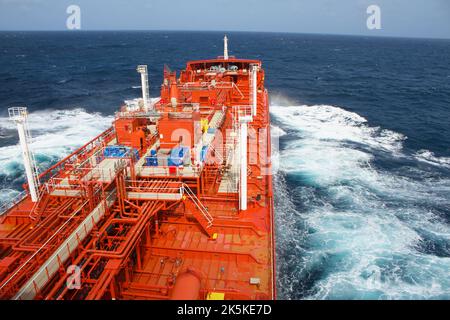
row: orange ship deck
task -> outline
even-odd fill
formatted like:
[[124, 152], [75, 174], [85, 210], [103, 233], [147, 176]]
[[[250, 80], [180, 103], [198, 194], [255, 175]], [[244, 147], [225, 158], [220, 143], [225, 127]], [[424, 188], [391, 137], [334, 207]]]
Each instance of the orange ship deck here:
[[[270, 124], [267, 92], [264, 87], [264, 73], [260, 61], [220, 57], [216, 59], [189, 62], [178, 78], [175, 73], [165, 68], [160, 100], [152, 100], [151, 106], [141, 99], [129, 102], [116, 115], [114, 126], [39, 176], [41, 198], [34, 204], [28, 195], [0, 216], [0, 299], [275, 299], [275, 273], [272, 176], [271, 171]], [[242, 185], [239, 168], [242, 158], [239, 138], [241, 117], [248, 117], [247, 176], [246, 208], [240, 196]], [[116, 146], [124, 147], [128, 152], [120, 155], [106, 153]], [[173, 158], [174, 150], [185, 153], [179, 158]]]

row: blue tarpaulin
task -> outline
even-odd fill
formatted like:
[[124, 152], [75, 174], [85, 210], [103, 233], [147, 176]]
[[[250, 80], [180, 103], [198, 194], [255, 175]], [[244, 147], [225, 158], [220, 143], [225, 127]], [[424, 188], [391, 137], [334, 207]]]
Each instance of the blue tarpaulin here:
[[201, 161], [203, 162], [205, 160], [208, 149], [208, 146], [203, 146], [201, 152]]
[[109, 146], [105, 147], [103, 155], [108, 158], [120, 158], [133, 156], [137, 161], [139, 158], [139, 154], [138, 150], [129, 147], [123, 146]]
[[172, 149], [170, 156], [168, 160], [168, 165], [171, 166], [179, 166], [183, 164], [185, 155], [187, 154], [189, 149], [186, 147], [176, 147]]
[[156, 156], [151, 156], [144, 159], [146, 160], [145, 165], [148, 166], [158, 166], [158, 160]]

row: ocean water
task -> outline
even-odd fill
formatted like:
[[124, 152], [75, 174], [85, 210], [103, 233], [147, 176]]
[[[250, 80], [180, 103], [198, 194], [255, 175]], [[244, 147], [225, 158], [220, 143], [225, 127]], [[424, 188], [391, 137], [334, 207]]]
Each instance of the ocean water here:
[[[279, 169], [275, 176], [276, 198], [278, 295], [284, 299], [450, 299], [450, 40], [405, 39], [286, 34], [230, 33], [230, 50], [235, 56], [262, 59], [266, 72], [266, 82], [271, 98], [272, 131], [279, 139]], [[0, 202], [18, 193], [24, 178], [14, 125], [7, 120], [7, 106], [24, 105], [29, 107], [34, 149], [40, 169], [44, 169], [109, 126], [114, 112], [123, 100], [140, 96], [140, 79], [134, 68], [139, 64], [149, 64], [151, 96], [157, 96], [164, 63], [179, 71], [187, 60], [214, 57], [222, 53], [222, 33], [146, 32], [94, 32], [88, 33], [2, 32], [0, 38]]]

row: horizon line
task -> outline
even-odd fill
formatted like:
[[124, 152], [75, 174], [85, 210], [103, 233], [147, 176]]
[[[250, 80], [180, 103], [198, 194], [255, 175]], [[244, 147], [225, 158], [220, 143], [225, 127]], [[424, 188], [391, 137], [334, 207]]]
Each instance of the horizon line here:
[[69, 33], [98, 32], [192, 32], [215, 33], [255, 33], [286, 34], [311, 35], [334, 36], [361, 37], [380, 38], [414, 39], [431, 40], [450, 40], [450, 37], [447, 38], [430, 36], [412, 36], [390, 35], [375, 35], [361, 34], [339, 33], [304, 32], [292, 31], [261, 31], [239, 30], [190, 30], [168, 29], [82, 29], [78, 30], [58, 29], [48, 29], [28, 30], [30, 29], [6, 30], [2, 29], [0, 32], [65, 32]]

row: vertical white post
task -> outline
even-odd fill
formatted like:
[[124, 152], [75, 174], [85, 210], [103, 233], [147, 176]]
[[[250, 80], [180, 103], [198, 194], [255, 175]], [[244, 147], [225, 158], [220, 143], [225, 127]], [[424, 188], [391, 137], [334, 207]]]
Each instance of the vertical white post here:
[[33, 202], [37, 202], [39, 197], [38, 196], [36, 171], [35, 166], [32, 155], [29, 149], [27, 135], [27, 130], [26, 121], [27, 113], [26, 108], [22, 107], [17, 108], [10, 108], [8, 109], [11, 121], [12, 119], [17, 125], [18, 132], [19, 138], [24, 164], [30, 195]]
[[226, 35], [225, 34], [224, 41], [224, 60], [228, 60], [229, 59], [228, 50], [228, 39]]
[[258, 66], [254, 65], [253, 64], [252, 71], [252, 114], [254, 116], [256, 116], [257, 110], [257, 78]]
[[201, 140], [199, 140], [195, 146], [195, 165], [201, 165], [202, 161], [201, 162], [201, 157], [202, 149], [203, 145]]
[[248, 125], [247, 121], [240, 121], [240, 139], [239, 143], [240, 147], [240, 210], [247, 210], [247, 147], [248, 129]]
[[148, 72], [147, 65], [139, 65], [137, 68], [137, 73], [138, 71], [141, 75], [141, 81], [142, 93], [144, 105], [144, 110], [146, 113], [149, 109], [150, 102], [149, 91], [148, 76]]

